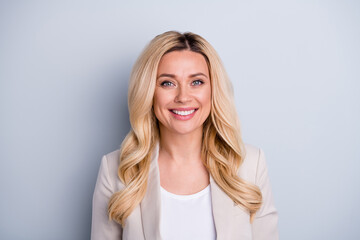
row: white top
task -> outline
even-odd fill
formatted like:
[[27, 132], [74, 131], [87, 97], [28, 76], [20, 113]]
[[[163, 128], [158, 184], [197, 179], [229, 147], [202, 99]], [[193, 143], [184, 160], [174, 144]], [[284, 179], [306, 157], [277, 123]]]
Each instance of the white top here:
[[161, 190], [161, 207], [160, 230], [161, 236], [163, 240], [216, 240], [216, 233], [212, 211], [210, 183], [208, 186], [199, 192], [189, 195], [178, 195], [167, 191], [160, 186]]

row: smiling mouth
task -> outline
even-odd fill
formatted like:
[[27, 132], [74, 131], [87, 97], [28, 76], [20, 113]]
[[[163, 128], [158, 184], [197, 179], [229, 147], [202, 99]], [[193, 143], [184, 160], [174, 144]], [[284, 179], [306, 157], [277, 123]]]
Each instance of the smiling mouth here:
[[191, 114], [198, 110], [198, 108], [194, 109], [186, 111], [180, 111], [171, 109], [170, 111], [178, 115], [182, 116], [186, 116]]

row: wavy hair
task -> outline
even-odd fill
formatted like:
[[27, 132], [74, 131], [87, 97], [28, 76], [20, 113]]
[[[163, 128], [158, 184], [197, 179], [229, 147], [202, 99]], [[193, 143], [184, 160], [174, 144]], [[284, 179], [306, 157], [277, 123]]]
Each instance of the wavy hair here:
[[244, 147], [241, 136], [239, 120], [236, 111], [233, 94], [233, 88], [221, 61], [215, 50], [204, 38], [191, 32], [181, 33], [174, 31], [169, 31], [155, 37], [145, 48], [137, 60], [131, 73], [128, 91], [128, 104], [131, 129], [123, 141], [120, 148], [120, 162], [118, 170], [118, 177], [126, 187], [122, 190], [113, 194], [108, 203], [108, 214], [110, 219], [124, 225], [126, 219], [145, 196], [152, 153], [160, 135], [157, 120], [152, 108], [155, 89], [157, 70], [160, 60], [164, 54], [174, 51], [188, 50], [202, 54], [206, 60], [209, 70], [212, 93], [210, 116], [205, 120], [203, 127], [202, 146], [201, 150], [203, 163], [218, 185], [235, 203], [249, 212], [251, 222], [253, 221], [255, 214], [262, 204], [262, 196], [258, 187], [240, 178], [237, 174], [245, 156]]

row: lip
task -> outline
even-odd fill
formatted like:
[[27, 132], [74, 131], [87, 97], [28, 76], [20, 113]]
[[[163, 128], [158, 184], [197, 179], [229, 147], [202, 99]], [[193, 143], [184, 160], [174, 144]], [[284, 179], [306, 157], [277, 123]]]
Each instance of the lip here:
[[[179, 115], [175, 113], [170, 110], [169, 111], [175, 119], [180, 120], [190, 120], [194, 116], [197, 111], [198, 108], [176, 108], [178, 109], [173, 109], [171, 110], [184, 111], [195, 110], [194, 112], [190, 114], [185, 116]], [[183, 109], [187, 109], [188, 110], [183, 110]], [[182, 110], [177, 110], [180, 109]]]

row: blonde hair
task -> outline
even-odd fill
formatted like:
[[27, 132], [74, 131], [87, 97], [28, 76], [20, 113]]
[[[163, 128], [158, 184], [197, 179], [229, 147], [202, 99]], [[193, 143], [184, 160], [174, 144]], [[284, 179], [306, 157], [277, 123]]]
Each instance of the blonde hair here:
[[216, 183], [235, 203], [244, 208], [250, 213], [250, 223], [254, 218], [255, 214], [262, 204], [262, 196], [258, 187], [245, 181], [238, 176], [237, 172], [244, 159], [244, 145], [241, 138], [240, 127], [233, 96], [233, 88], [220, 59], [213, 47], [202, 37], [191, 32], [181, 33], [174, 31], [169, 31], [155, 37], [142, 52], [135, 64], [131, 74], [128, 92], [128, 103], [130, 123], [132, 128], [123, 141], [120, 150], [120, 163], [117, 175], [126, 188], [113, 194], [109, 201], [108, 208], [109, 217], [122, 225], [134, 209], [142, 200], [146, 192], [152, 152], [160, 135], [157, 120], [152, 109], [158, 64], [163, 55], [172, 51], [190, 50], [202, 54], [207, 61], [210, 77], [212, 93], [210, 116], [204, 121], [203, 130], [202, 158], [204, 164]]

